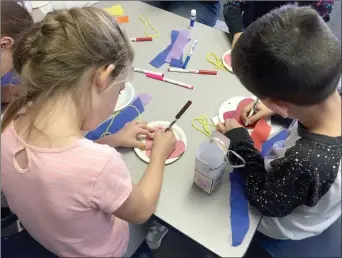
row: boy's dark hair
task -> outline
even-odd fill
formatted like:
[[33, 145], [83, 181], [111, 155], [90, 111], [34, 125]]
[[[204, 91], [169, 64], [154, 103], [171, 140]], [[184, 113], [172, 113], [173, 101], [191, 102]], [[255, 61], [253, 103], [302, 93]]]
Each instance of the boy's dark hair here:
[[[22, 32], [33, 25], [33, 20], [31, 16], [27, 10], [17, 3], [21, 1], [1, 1], [1, 37], [7, 36], [12, 38], [15, 40], [20, 36]], [[22, 5], [22, 0], [21, 3]]]
[[341, 74], [341, 52], [340, 43], [316, 11], [308, 7], [299, 7], [295, 5], [286, 5], [263, 16], [249, 26], [239, 39], [232, 52], [232, 67], [235, 74], [246, 88], [260, 98], [267, 98], [286, 101], [293, 104], [305, 106], [317, 104], [324, 100], [335, 91]]

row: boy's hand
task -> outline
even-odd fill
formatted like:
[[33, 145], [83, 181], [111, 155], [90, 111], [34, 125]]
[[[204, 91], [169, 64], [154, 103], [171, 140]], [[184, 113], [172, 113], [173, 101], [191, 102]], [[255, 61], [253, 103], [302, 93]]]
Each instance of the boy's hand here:
[[262, 118], [267, 118], [274, 114], [274, 112], [266, 107], [263, 103], [259, 102], [257, 105], [255, 112], [251, 117], [247, 119], [248, 116], [250, 111], [252, 108], [254, 103], [252, 102], [246, 106], [241, 114], [241, 119], [244, 124], [248, 119], [248, 124], [251, 125], [255, 123]]
[[224, 123], [220, 122], [218, 123], [216, 127], [217, 131], [222, 132], [220, 133], [224, 134], [233, 129], [237, 128], [242, 127], [236, 120], [237, 119], [226, 119]]

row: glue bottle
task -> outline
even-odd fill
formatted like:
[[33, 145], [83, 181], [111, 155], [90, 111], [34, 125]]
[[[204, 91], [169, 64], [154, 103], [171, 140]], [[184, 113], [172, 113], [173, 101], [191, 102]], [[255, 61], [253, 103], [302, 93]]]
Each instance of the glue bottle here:
[[196, 10], [194, 9], [191, 10], [190, 23], [190, 28], [194, 28], [195, 27], [196, 15]]

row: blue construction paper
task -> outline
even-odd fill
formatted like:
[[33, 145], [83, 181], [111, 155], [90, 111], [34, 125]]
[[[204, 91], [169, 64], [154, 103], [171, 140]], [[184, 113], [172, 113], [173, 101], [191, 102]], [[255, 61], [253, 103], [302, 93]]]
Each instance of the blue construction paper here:
[[[132, 121], [137, 117], [139, 116], [135, 108], [131, 107], [128, 106], [115, 117], [114, 120], [113, 124], [111, 126], [108, 131], [112, 134], [113, 134], [119, 131], [126, 124]], [[100, 125], [99, 127], [92, 131], [88, 133], [85, 137], [90, 140], [95, 140], [99, 139], [104, 132], [106, 132], [107, 128], [111, 121], [111, 118]], [[139, 97], [135, 101], [130, 104], [131, 106], [135, 106], [139, 111], [140, 114], [144, 112], [144, 107]]]
[[4, 86], [8, 84], [18, 84], [20, 81], [18, 77], [15, 73], [11, 72], [6, 73], [2, 78], [1, 76], [1, 86]]
[[[232, 246], [236, 247], [240, 245], [243, 241], [248, 231], [249, 227], [250, 219], [249, 220], [248, 201], [247, 196], [244, 179], [241, 172], [242, 169], [234, 169], [230, 175], [231, 191], [230, 196], [231, 220]], [[267, 141], [262, 145], [262, 151], [261, 153], [264, 157], [268, 151], [272, 148], [274, 144], [287, 138], [288, 134], [287, 130], [284, 130], [279, 133]]]
[[162, 65], [166, 63], [166, 61], [165, 60], [172, 48], [178, 36], [179, 32], [180, 31], [172, 30], [171, 35], [171, 44], [154, 58], [150, 63], [150, 64], [156, 68], [160, 68]]
[[180, 58], [181, 59], [177, 59], [171, 58], [170, 66], [173, 67], [183, 68], [184, 65], [182, 59], [183, 61], [183, 53]]
[[233, 169], [235, 170], [230, 174], [231, 190], [230, 196], [231, 216], [232, 245], [235, 247], [240, 245], [244, 239], [248, 231], [250, 221], [249, 216], [248, 205], [248, 201], [244, 193], [244, 181], [238, 169]]
[[283, 130], [273, 137], [267, 141], [262, 145], [262, 150], [261, 152], [262, 156], [265, 156], [266, 154], [272, 147], [276, 142], [285, 140], [287, 138], [288, 134], [287, 130]]

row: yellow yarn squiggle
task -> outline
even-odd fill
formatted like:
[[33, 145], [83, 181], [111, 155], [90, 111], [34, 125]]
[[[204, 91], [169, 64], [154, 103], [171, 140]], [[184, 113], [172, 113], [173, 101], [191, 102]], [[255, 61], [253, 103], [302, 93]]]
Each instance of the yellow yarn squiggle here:
[[[140, 21], [144, 24], [144, 35], [147, 37], [156, 38], [154, 37], [159, 37], [159, 31], [153, 27], [153, 26], [150, 22], [149, 18], [144, 14], [143, 14], [139, 16]], [[148, 26], [156, 33], [154, 34], [148, 34], [147, 31], [147, 26]]]
[[216, 69], [219, 69], [225, 71], [229, 71], [224, 65], [222, 61], [223, 60], [219, 58], [215, 53], [211, 52], [210, 52], [206, 55], [206, 59], [209, 63], [213, 64]]
[[[209, 127], [212, 126], [216, 128], [215, 124], [211, 123], [209, 118], [206, 116], [199, 116], [199, 117], [192, 119], [192, 127], [196, 130], [202, 133], [208, 137], [211, 138], [211, 129], [210, 131]], [[200, 128], [196, 126], [196, 122], [197, 122], [202, 125], [202, 128]]]
[[109, 130], [113, 123], [116, 116], [126, 109], [130, 107], [135, 109], [137, 111], [138, 115], [138, 120], [140, 120], [140, 117], [141, 115], [139, 111], [136, 107], [132, 105], [128, 105], [124, 110], [116, 112], [111, 119], [111, 121], [108, 126], [105, 132], [101, 134], [101, 138], [105, 137], [103, 136], [111, 135], [111, 132], [110, 134]]

